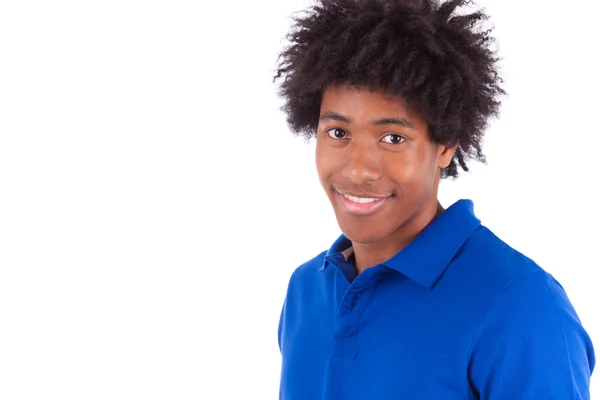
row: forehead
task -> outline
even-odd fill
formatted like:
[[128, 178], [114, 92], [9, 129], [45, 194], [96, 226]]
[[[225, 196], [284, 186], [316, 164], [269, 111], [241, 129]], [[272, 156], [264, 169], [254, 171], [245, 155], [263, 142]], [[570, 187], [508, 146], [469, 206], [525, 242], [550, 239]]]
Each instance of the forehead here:
[[367, 122], [382, 118], [391, 118], [400, 117], [420, 125], [423, 119], [421, 115], [415, 108], [410, 106], [402, 96], [390, 94], [381, 89], [371, 90], [367, 88], [362, 88], [345, 84], [331, 85], [324, 90], [321, 103], [321, 114], [328, 112], [333, 112], [338, 113], [347, 117], [358, 123]]
[[412, 114], [410, 108], [402, 97], [398, 95], [392, 95], [380, 89], [371, 90], [354, 86], [348, 84], [330, 85], [324, 90], [321, 103], [321, 112], [328, 111], [332, 111], [349, 114], [358, 119], [362, 115], [372, 117], [373, 115], [382, 116], [395, 116], [399, 115], [408, 116]]

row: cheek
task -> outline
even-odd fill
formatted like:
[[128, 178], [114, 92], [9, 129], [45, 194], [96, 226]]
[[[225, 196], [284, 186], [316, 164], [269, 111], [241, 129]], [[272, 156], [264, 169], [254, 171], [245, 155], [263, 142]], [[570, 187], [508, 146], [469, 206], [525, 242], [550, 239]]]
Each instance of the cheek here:
[[317, 172], [321, 183], [325, 186], [326, 182], [333, 174], [336, 168], [336, 162], [330, 151], [329, 153], [324, 147], [317, 142], [315, 154], [315, 159]]
[[315, 152], [315, 158], [317, 170], [320, 175], [330, 175], [339, 168], [339, 155], [330, 148], [325, 144], [321, 144], [317, 141]]
[[315, 159], [317, 171], [319, 175], [320, 177], [326, 168], [326, 159], [324, 156], [323, 151], [321, 146], [317, 143], [315, 154]]
[[391, 179], [399, 184], [407, 186], [419, 186], [424, 184], [435, 178], [436, 170], [436, 161], [435, 154], [429, 149], [415, 148], [402, 153], [394, 154], [390, 154], [386, 159], [386, 169], [389, 173]]

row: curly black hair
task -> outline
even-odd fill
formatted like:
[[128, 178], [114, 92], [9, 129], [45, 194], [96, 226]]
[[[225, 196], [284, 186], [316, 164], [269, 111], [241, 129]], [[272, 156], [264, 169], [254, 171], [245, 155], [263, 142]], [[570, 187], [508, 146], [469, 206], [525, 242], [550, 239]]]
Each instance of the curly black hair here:
[[498, 58], [493, 47], [492, 28], [483, 29], [482, 25], [489, 17], [482, 11], [459, 14], [458, 9], [471, 4], [468, 0], [320, 0], [317, 4], [293, 17], [290, 31], [286, 37], [289, 43], [279, 55], [274, 82], [283, 78], [277, 94], [285, 101], [282, 110], [287, 116], [288, 125], [294, 134], [301, 134], [307, 138], [314, 137], [318, 121], [323, 91], [331, 84], [349, 83], [353, 86], [380, 89], [392, 95], [399, 95], [409, 104], [417, 108], [427, 121], [431, 140], [442, 145], [459, 145], [450, 165], [442, 171], [442, 178], [458, 177], [458, 165], [467, 172], [466, 159], [473, 159], [485, 163], [485, 157], [482, 152], [482, 140], [490, 117], [498, 116], [500, 104], [499, 98], [506, 93], [501, 87], [503, 81], [499, 74]]

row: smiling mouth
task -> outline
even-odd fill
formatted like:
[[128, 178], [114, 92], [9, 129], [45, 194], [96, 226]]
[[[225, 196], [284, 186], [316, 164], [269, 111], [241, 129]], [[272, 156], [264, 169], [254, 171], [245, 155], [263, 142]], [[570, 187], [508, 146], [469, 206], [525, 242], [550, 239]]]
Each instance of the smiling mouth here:
[[357, 197], [349, 195], [344, 194], [340, 194], [349, 200], [356, 203], [365, 204], [372, 203], [378, 201], [382, 199], [381, 197]]
[[342, 193], [336, 190], [335, 192], [340, 202], [342, 208], [348, 213], [356, 215], [369, 215], [375, 213], [385, 205], [392, 198], [392, 194], [384, 197], [379, 196], [375, 197], [371, 197], [371, 195], [365, 196], [359, 196]]

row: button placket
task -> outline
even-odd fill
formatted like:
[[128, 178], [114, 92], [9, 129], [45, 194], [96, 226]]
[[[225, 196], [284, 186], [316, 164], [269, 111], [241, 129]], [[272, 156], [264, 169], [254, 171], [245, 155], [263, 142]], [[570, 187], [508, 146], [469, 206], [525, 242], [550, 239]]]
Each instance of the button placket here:
[[353, 312], [355, 308], [360, 300], [362, 293], [363, 292], [359, 292], [354, 298], [351, 309]]
[[335, 347], [333, 353], [337, 358], [351, 358], [355, 356], [356, 346], [358, 338], [360, 325], [359, 321], [368, 304], [378, 282], [380, 273], [379, 268], [375, 267], [372, 271], [365, 271], [352, 282], [345, 293], [337, 313], [337, 318], [335, 326]]

